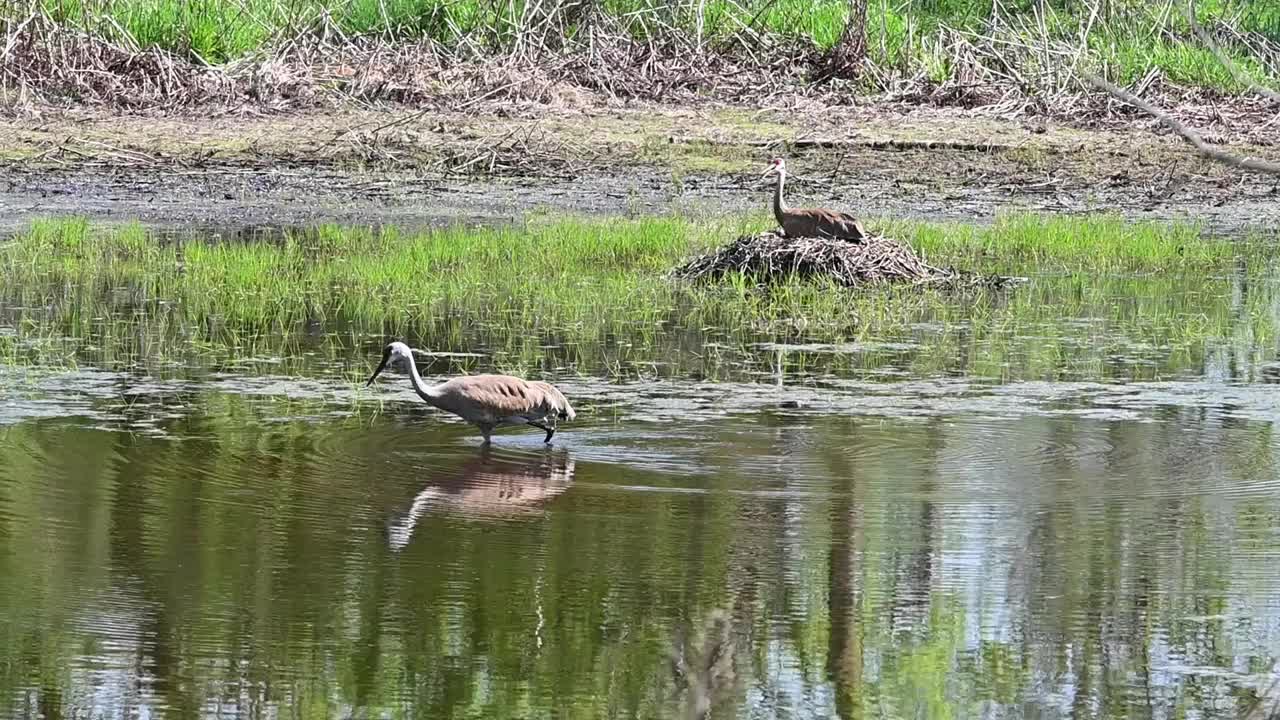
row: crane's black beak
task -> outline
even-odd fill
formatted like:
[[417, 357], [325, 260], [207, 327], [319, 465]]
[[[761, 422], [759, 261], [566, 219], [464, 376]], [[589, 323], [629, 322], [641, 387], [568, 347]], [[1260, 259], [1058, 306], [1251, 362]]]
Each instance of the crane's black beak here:
[[767, 177], [772, 173], [776, 172], [776, 167], [772, 166], [765, 170], [763, 174], [760, 177], [762, 178]]
[[390, 358], [391, 352], [390, 348], [385, 349], [380, 363], [367, 382], [366, 387], [370, 386], [376, 378], [386, 367]]

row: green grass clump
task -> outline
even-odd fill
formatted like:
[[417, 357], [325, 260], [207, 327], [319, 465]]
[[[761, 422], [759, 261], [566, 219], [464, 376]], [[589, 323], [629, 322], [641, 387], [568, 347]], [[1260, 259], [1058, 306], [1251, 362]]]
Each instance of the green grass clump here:
[[[1150, 38], [1126, 34], [1122, 35], [1098, 36], [1091, 39], [1091, 46], [1104, 66], [1110, 68], [1116, 82], [1127, 84], [1139, 82], [1153, 68], [1159, 69], [1172, 82], [1186, 86], [1210, 88], [1230, 93], [1246, 92], [1247, 87], [1236, 79], [1231, 72], [1209, 49], [1190, 42], [1165, 38]], [[1246, 76], [1261, 84], [1272, 84], [1265, 69], [1256, 58], [1240, 53], [1228, 53], [1237, 68]]]
[[1265, 247], [1257, 241], [1231, 242], [1204, 237], [1196, 226], [1186, 224], [1134, 223], [1112, 215], [1054, 216], [1027, 214], [1001, 215], [992, 225], [982, 227], [960, 224], [904, 223], [886, 228], [890, 235], [908, 237], [918, 250], [963, 265], [1015, 273], [1054, 271], [1119, 272], [1146, 272], [1227, 267], [1238, 258], [1260, 259], [1265, 253]]

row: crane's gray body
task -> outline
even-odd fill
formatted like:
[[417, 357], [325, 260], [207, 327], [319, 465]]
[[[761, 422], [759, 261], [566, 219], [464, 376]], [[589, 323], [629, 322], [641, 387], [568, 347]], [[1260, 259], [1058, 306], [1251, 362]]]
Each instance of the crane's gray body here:
[[536, 426], [547, 432], [545, 442], [549, 443], [554, 434], [558, 419], [573, 420], [576, 414], [564, 395], [551, 384], [540, 381], [529, 381], [509, 375], [485, 374], [457, 377], [436, 385], [427, 385], [420, 376], [410, 348], [403, 343], [393, 342], [385, 347], [382, 361], [369, 380], [369, 385], [388, 364], [406, 364], [415, 392], [428, 404], [454, 414], [479, 427], [487, 444], [495, 426], [510, 424]]

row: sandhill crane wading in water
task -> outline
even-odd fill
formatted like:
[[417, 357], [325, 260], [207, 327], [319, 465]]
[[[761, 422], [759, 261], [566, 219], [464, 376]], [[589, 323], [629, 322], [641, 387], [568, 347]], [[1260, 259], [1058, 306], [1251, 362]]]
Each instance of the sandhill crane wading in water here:
[[791, 208], [786, 205], [783, 195], [786, 172], [785, 161], [779, 157], [771, 160], [768, 167], [761, 177], [776, 174], [777, 178], [773, 198], [773, 212], [787, 237], [818, 237], [858, 241], [868, 237], [868, 233], [853, 215], [820, 208]]
[[499, 425], [530, 425], [546, 431], [545, 443], [550, 443], [559, 419], [574, 420], [575, 413], [564, 395], [551, 384], [540, 381], [528, 381], [509, 375], [487, 374], [458, 377], [436, 385], [427, 385], [420, 376], [411, 349], [402, 342], [392, 342], [385, 347], [381, 362], [365, 386], [370, 386], [387, 365], [406, 365], [414, 391], [430, 405], [454, 414], [478, 426], [487, 445], [494, 428]]

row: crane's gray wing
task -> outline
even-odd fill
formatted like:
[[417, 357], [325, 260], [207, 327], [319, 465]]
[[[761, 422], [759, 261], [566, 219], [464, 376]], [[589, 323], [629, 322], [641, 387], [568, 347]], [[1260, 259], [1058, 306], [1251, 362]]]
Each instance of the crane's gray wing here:
[[549, 383], [541, 381], [529, 381], [528, 385], [542, 393], [549, 411], [564, 419], [573, 420], [576, 414], [565, 396], [554, 386]]
[[541, 393], [532, 389], [524, 380], [512, 376], [485, 374], [459, 377], [449, 380], [443, 389], [451, 401], [468, 410], [486, 412], [498, 417], [529, 414], [541, 402]]

